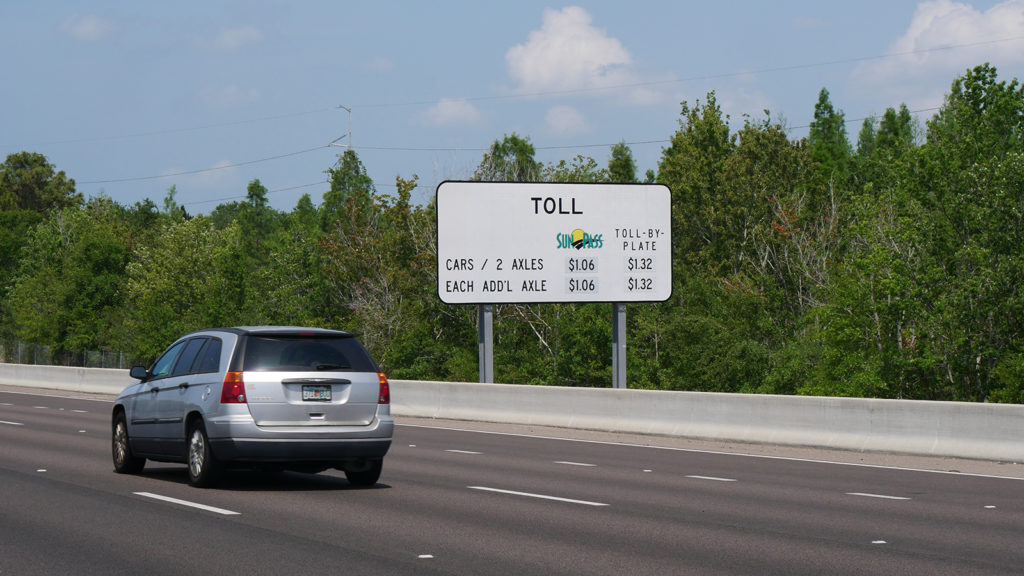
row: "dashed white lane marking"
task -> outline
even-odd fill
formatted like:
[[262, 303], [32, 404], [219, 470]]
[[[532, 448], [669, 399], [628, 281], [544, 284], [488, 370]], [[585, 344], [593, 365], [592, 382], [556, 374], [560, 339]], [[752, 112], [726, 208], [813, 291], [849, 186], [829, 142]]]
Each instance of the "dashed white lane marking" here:
[[15, 426], [21, 426], [25, 425], [23, 423], [7, 421], [0, 421], [0, 424], [3, 424]]
[[566, 461], [556, 461], [553, 463], [557, 464], [574, 466], [585, 467], [595, 467], [598, 465], [594, 464], [585, 463]]
[[848, 495], [875, 498], [881, 499], [898, 500], [912, 500], [908, 497], [905, 497], [886, 495], [867, 493], [853, 492], [845, 493]]
[[87, 410], [73, 409], [72, 412], [77, 413], [88, 413], [88, 411]]
[[695, 475], [686, 475], [687, 478], [704, 480], [724, 482], [736, 482], [736, 479], [716, 477], [705, 476]]
[[856, 467], [872, 469], [893, 470], [959, 476], [1024, 481], [1024, 477], [960, 472], [954, 471], [845, 462], [816, 459], [733, 452], [642, 444], [570, 438], [547, 435], [514, 433], [420, 424], [396, 424], [397, 427], [418, 428], [433, 430], [442, 430], [491, 435], [570, 442], [589, 444], [639, 448], [677, 452], [705, 454], [784, 461]]
[[420, 559], [433, 559], [434, 557], [433, 555], [427, 554], [422, 554], [417, 557]]
[[481, 455], [483, 452], [471, 451], [459, 450], [453, 449], [449, 449], [444, 451], [446, 452], [459, 454], [474, 455]]
[[238, 515], [241, 513], [201, 504], [160, 495], [147, 492], [134, 492], [133, 494], [162, 501], [199, 509], [225, 515]]
[[599, 507], [602, 506], [609, 506], [608, 504], [596, 502], [559, 497], [547, 495], [507, 490], [480, 486], [479, 486], [467, 486], [471, 489], [503, 494], [520, 496], [548, 500]]

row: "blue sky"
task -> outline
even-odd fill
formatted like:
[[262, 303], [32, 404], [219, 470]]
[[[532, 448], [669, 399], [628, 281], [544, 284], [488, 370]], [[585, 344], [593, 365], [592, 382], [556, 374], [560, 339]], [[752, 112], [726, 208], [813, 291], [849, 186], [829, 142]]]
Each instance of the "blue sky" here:
[[715, 1], [554, 2], [411, 1], [91, 2], [6, 0], [0, 3], [0, 47], [5, 55], [0, 97], [0, 154], [37, 151], [75, 180], [86, 198], [104, 194], [125, 205], [148, 197], [160, 205], [169, 186], [176, 185], [178, 199], [193, 215], [244, 197], [247, 183], [257, 178], [270, 190], [271, 205], [288, 212], [304, 192], [320, 203], [328, 170], [346, 145], [351, 108], [352, 144], [381, 193], [393, 192], [395, 177], [419, 176], [418, 201], [428, 199], [441, 180], [468, 178], [491, 142], [513, 132], [529, 137], [545, 163], [585, 154], [606, 165], [611, 143], [628, 142], [641, 170], [655, 169], [663, 147], [678, 127], [680, 101], [697, 102], [713, 89], [724, 112], [739, 126], [744, 115], [781, 119], [795, 139], [806, 135], [820, 88], [828, 88], [833, 104], [845, 113], [854, 138], [863, 118], [905, 103], [923, 119], [932, 116], [954, 78], [971, 66], [991, 61], [1004, 79], [1024, 78], [1024, 0], [988, 1]]

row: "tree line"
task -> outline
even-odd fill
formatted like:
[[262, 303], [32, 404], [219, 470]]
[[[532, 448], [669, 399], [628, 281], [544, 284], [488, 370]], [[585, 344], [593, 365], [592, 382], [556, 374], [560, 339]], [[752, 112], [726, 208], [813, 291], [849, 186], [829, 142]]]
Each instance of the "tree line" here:
[[[605, 166], [585, 155], [550, 163], [537, 162], [530, 139], [513, 133], [495, 141], [469, 178], [484, 181], [664, 183], [672, 192], [673, 296], [664, 303], [630, 305], [628, 381], [633, 388], [1024, 403], [1024, 90], [1017, 80], [1003, 81], [988, 63], [968, 70], [953, 81], [942, 108], [922, 124], [902, 105], [863, 121], [853, 142], [827, 90], [821, 89], [807, 137], [796, 139], [766, 111], [763, 118], [744, 117], [737, 131], [712, 92], [692, 104], [683, 101], [677, 126], [656, 167], [640, 176], [628, 145], [615, 145]], [[173, 338], [190, 330], [219, 325], [292, 324], [341, 328], [356, 332], [393, 379], [477, 380], [476, 308], [442, 304], [437, 296], [435, 205], [410, 202], [419, 180], [397, 177], [395, 194], [379, 193], [355, 152], [347, 149], [327, 171], [329, 186], [318, 206], [307, 193], [289, 213], [271, 208], [260, 180], [250, 181], [244, 201], [221, 204], [207, 215], [191, 215], [176, 202], [173, 185], [159, 206], [149, 199], [127, 206], [102, 196], [83, 200], [72, 179], [31, 151], [11, 154], [0, 168], [0, 336], [68, 351], [119, 350], [150, 360]], [[611, 380], [611, 306], [606, 304], [496, 305], [494, 375], [502, 383], [607, 387]]]

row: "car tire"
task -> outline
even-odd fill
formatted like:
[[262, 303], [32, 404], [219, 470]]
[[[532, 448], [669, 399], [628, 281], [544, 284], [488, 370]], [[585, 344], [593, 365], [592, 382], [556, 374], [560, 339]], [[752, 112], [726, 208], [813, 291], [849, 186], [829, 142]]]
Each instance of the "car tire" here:
[[187, 465], [190, 485], [197, 487], [212, 487], [219, 482], [222, 472], [221, 462], [217, 461], [213, 453], [202, 421], [197, 419], [190, 424], [187, 439]]
[[366, 466], [361, 466], [357, 468], [349, 468], [345, 469], [345, 474], [350, 484], [360, 487], [371, 487], [375, 485], [379, 479], [382, 471], [382, 459], [374, 459], [366, 462]]
[[112, 455], [115, 472], [122, 474], [136, 474], [142, 471], [146, 462], [145, 458], [136, 457], [131, 450], [124, 411], [118, 411], [113, 420], [112, 429]]

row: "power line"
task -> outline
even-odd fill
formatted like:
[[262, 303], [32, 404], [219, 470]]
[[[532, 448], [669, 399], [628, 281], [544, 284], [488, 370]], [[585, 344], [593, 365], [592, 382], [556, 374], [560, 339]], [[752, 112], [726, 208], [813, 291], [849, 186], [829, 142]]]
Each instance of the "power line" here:
[[[495, 101], [557, 96], [679, 83], [700, 80], [707, 80], [749, 75], [781, 72], [899, 57], [1024, 40], [1024, 35], [969, 43], [913, 50], [888, 54], [792, 65], [737, 72], [693, 76], [680, 79], [640, 82], [597, 87], [507, 95], [472, 97], [463, 99], [467, 101]], [[79, 183], [84, 185], [116, 183], [151, 180], [210, 172], [275, 160], [307, 153], [331, 146], [327, 145], [271, 157], [202, 169], [183, 171], [158, 175], [85, 181]], [[99, 141], [191, 131], [306, 115], [336, 109], [332, 107], [296, 113], [187, 128], [155, 131], [123, 136], [55, 141], [48, 144]], [[378, 146], [358, 146], [359, 150], [430, 152], [487, 152], [488, 148]], [[436, 104], [433, 100], [401, 103], [356, 105], [344, 108], [351, 113], [352, 108], [384, 108]], [[552, 146], [536, 146], [535, 150], [581, 149], [614, 146], [606, 143]], [[657, 139], [623, 143], [631, 145], [665, 144], [671, 139]], [[848, 119], [847, 123], [866, 120], [866, 118]], [[916, 113], [938, 109], [930, 108], [911, 112]], [[810, 126], [797, 126], [789, 129], [802, 129]]]
[[19, 146], [2, 146], [6, 148], [27, 148], [51, 145], [100, 142], [154, 136], [158, 136], [196, 131], [255, 123], [273, 120], [286, 119], [315, 114], [331, 110], [333, 108], [322, 108], [313, 110], [247, 119], [188, 127], [156, 130], [129, 134], [83, 138], [64, 139]]
[[85, 181], [79, 183], [84, 185], [95, 184], [119, 183], [160, 179], [211, 172], [265, 162], [299, 155], [327, 148], [327, 145], [317, 146], [317, 147], [254, 160], [226, 164], [209, 168], [181, 171], [171, 173], [156, 175]]
[[[618, 144], [625, 144], [629, 146], [639, 146], [653, 144], [663, 144], [672, 142], [670, 138], [614, 142], [612, 143], [599, 143], [543, 146], [534, 146], [534, 150], [553, 150], [599, 148], [609, 148]], [[355, 146], [359, 150], [430, 152], [488, 152], [491, 147], [422, 147], [380, 146]], [[844, 123], [849, 124], [863, 121], [875, 117], [871, 116], [844, 119]], [[912, 114], [917, 114], [939, 110], [939, 106], [908, 111]], [[809, 129], [809, 125], [791, 126], [787, 130]]]
[[[782, 66], [734, 72], [690, 76], [678, 79], [663, 80], [618, 84], [606, 86], [502, 95], [467, 97], [460, 100], [476, 102], [527, 99], [610, 91], [629, 88], [637, 88], [770, 73], [783, 72], [844, 64], [849, 64], [912, 55], [916, 55], [1024, 40], [1024, 35], [1006, 38], [898, 52], [887, 54]], [[6, 148], [22, 148], [47, 145], [96, 142], [188, 132], [317, 114], [337, 109], [337, 105], [298, 112], [181, 128], [157, 130], [121, 135], [66, 139], [43, 142], [22, 146], [2, 146]], [[437, 103], [437, 99], [391, 103], [359, 104], [349, 107], [367, 109], [433, 105]]]
[[[919, 49], [887, 54], [782, 66], [742, 71], [690, 76], [678, 79], [660, 80], [619, 84], [604, 86], [503, 95], [470, 97], [459, 99], [469, 102], [512, 100], [537, 98], [610, 91], [629, 88], [638, 88], [705, 80], [710, 80], [780, 72], [784, 72], [845, 64], [850, 64], [912, 55], [916, 55], [1024, 40], [1024, 35], [1006, 38], [980, 41], [978, 42]], [[384, 103], [356, 105], [352, 107], [367, 109], [430, 105], [438, 103], [434, 101], [414, 101], [402, 103]]]
[[[297, 185], [269, 190], [265, 193], [272, 194], [316, 186], [329, 183], [328, 179], [307, 184]], [[206, 204], [217, 202], [221, 202], [246, 198], [248, 195], [236, 195], [234, 196], [182, 203], [182, 205], [187, 206]]]
[[[212, 172], [278, 160], [330, 148], [331, 144], [270, 157], [193, 170], [184, 170], [162, 174], [93, 180], [84, 180], [77, 183], [88, 184], [116, 183], [167, 178]], [[655, 139], [594, 143], [584, 143], [580, 145], [536, 146], [533, 150], [577, 150], [599, 148], [610, 148], [621, 143], [630, 146], [661, 145], [671, 142], [672, 138], [655, 138]], [[376, 146], [358, 146], [353, 149], [386, 152], [445, 152], [449, 153], [472, 152], [488, 152], [491, 148], [388, 147]], [[918, 114], [940, 110], [937, 108], [927, 108], [918, 110], [912, 110], [909, 114]], [[848, 124], [864, 121], [871, 117], [866, 116], [859, 118], [852, 118], [844, 120]], [[297, 188], [306, 188], [322, 182], [313, 183], [287, 189], [282, 189], [274, 192], [283, 192]], [[802, 126], [791, 126], [790, 130], [808, 128], [810, 124]], [[218, 200], [204, 200], [190, 204], [204, 204]]]

